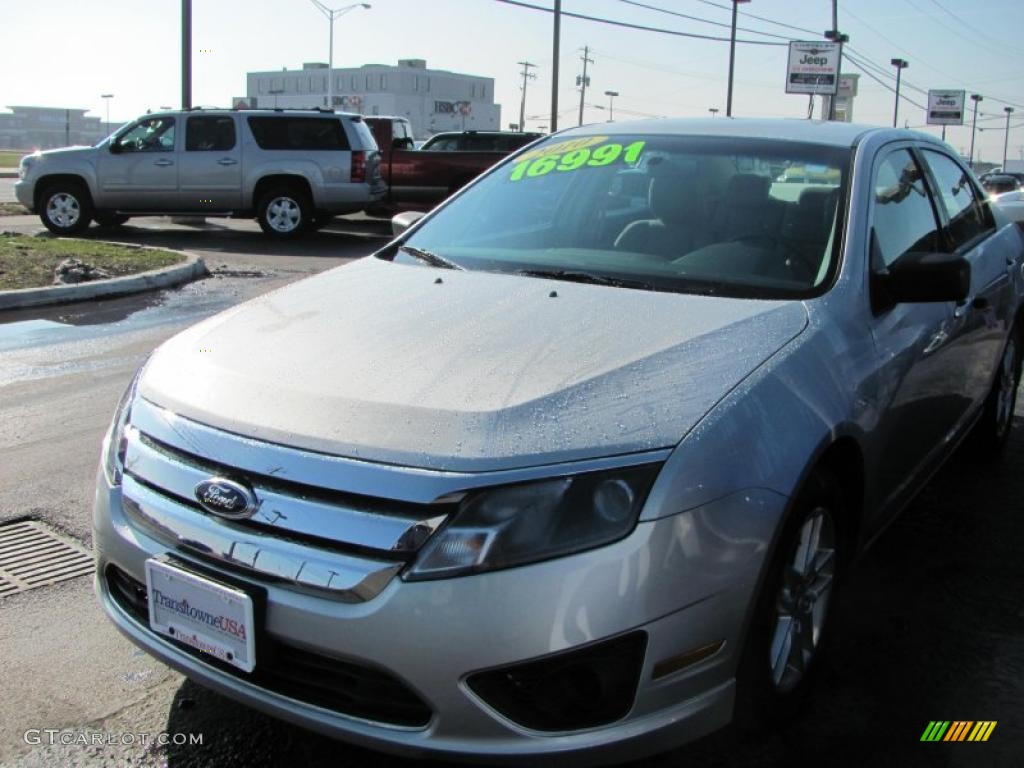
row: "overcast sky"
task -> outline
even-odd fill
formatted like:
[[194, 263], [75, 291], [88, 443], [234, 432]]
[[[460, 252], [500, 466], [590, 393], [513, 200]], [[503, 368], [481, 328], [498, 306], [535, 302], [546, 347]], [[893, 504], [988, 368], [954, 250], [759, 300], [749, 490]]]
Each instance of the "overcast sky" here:
[[[148, 109], [180, 104], [180, 2], [176, 0], [48, 0], [36, 3], [4, 1], [3, 43], [0, 47], [0, 105], [36, 105], [85, 108], [103, 116], [102, 93], [113, 93], [111, 119], [124, 121]], [[1006, 104], [1018, 108], [1009, 133], [1010, 158], [1024, 157], [1024, 17], [1021, 0], [839, 0], [839, 28], [850, 35], [850, 52], [884, 71], [874, 75], [891, 88], [894, 81], [890, 58], [906, 58], [902, 92], [923, 107], [928, 88], [964, 89], [983, 94], [975, 155], [1002, 162]], [[519, 119], [519, 60], [539, 64], [527, 95], [528, 128], [550, 122], [552, 14], [490, 0], [373, 0], [371, 10], [355, 9], [336, 23], [335, 67], [395, 62], [400, 58], [425, 58], [429, 67], [494, 77], [504, 126]], [[569, 17], [563, 18], [560, 66], [560, 128], [576, 123], [579, 95], [574, 85], [584, 44], [592, 48], [590, 104], [607, 105], [606, 89], [617, 91], [616, 120], [633, 115], [693, 116], [725, 108], [728, 43], [616, 27]], [[232, 95], [244, 95], [246, 71], [299, 68], [304, 61], [327, 61], [328, 23], [309, 0], [194, 0], [194, 103], [229, 106]], [[734, 115], [806, 117], [808, 98], [784, 93], [786, 50], [785, 46], [738, 45]], [[724, 26], [674, 16], [621, 0], [563, 0], [563, 10], [681, 32], [728, 37], [729, 0], [646, 0], [642, 3]], [[812, 39], [831, 26], [831, 0], [754, 0], [741, 6], [740, 27], [796, 39]], [[892, 124], [894, 95], [863, 73], [854, 109], [856, 122]], [[924, 125], [924, 109], [901, 99], [899, 124]], [[966, 154], [970, 140], [970, 126], [949, 128], [948, 141]], [[606, 119], [606, 112], [588, 106], [585, 119], [590, 122]], [[785, 42], [741, 30], [739, 39]], [[550, 9], [553, 0], [525, 0]], [[843, 72], [861, 72], [849, 61]]]

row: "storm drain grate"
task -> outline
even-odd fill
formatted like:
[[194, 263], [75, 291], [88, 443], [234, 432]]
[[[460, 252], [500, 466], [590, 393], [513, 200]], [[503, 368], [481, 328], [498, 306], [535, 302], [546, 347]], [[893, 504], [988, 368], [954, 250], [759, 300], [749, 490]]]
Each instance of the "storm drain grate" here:
[[30, 589], [49, 585], [91, 573], [94, 567], [92, 555], [83, 547], [60, 536], [33, 520], [0, 525], [0, 597], [18, 593]]

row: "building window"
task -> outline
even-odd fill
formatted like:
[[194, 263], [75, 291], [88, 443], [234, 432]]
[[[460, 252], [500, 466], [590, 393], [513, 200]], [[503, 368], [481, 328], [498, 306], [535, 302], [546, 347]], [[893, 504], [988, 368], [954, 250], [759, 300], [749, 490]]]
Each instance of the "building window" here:
[[355, 75], [352, 75], [350, 81], [351, 85], [351, 89], [352, 91], [356, 91], [357, 90], [357, 86], [356, 79]]
[[266, 81], [262, 79], [257, 80], [257, 87], [258, 93], [264, 93], [266, 88]]
[[431, 87], [431, 80], [429, 76], [427, 76], [426, 79], [426, 91], [430, 93]]
[[413, 81], [414, 91], [419, 91], [420, 85], [420, 80], [419, 76], [414, 76]]
[[339, 91], [344, 90], [344, 76], [336, 76], [336, 84], [335, 89]]
[[476, 84], [472, 82], [471, 87], [471, 98], [475, 98], [476, 94]]
[[368, 92], [372, 89], [371, 78], [371, 77], [368, 73], [365, 78], [365, 87]]
[[387, 76], [383, 74], [380, 77], [380, 90], [386, 90], [387, 86]]

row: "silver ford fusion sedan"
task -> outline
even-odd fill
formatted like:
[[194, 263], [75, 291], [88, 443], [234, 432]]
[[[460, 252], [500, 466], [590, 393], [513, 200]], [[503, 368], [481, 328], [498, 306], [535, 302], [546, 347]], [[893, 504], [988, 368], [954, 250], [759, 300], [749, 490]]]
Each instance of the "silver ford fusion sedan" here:
[[730, 722], [784, 715], [795, 709], [820, 663], [850, 564], [966, 437], [975, 454], [995, 457], [1008, 439], [1021, 367], [1024, 241], [947, 145], [920, 133], [811, 121], [663, 120], [584, 127], [557, 134], [523, 149], [407, 229], [371, 256], [236, 307], [172, 338], [152, 355], [124, 395], [106, 440], [95, 504], [98, 597], [113, 623], [137, 645], [197, 681], [260, 710], [352, 742], [398, 753], [506, 761], [568, 754], [596, 764], [665, 750]]

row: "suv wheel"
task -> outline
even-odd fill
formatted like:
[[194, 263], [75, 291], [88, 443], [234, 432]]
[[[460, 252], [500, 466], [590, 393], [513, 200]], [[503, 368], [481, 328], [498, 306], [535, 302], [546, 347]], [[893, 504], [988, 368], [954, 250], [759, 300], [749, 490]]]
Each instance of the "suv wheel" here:
[[776, 550], [756, 605], [740, 668], [737, 699], [737, 718], [743, 727], [756, 727], [791, 717], [805, 699], [829, 638], [837, 590], [846, 562], [846, 543], [843, 528], [843, 495], [841, 485], [828, 470], [818, 469], [809, 479], [781, 533]]
[[53, 184], [44, 189], [40, 197], [39, 215], [42, 222], [50, 231], [58, 235], [71, 235], [80, 233], [88, 227], [92, 216], [92, 205], [87, 191], [80, 185], [70, 182]]
[[312, 207], [307, 196], [300, 191], [292, 188], [275, 188], [264, 194], [259, 201], [257, 217], [261, 228], [266, 234], [280, 238], [294, 237], [304, 232], [312, 222]]

